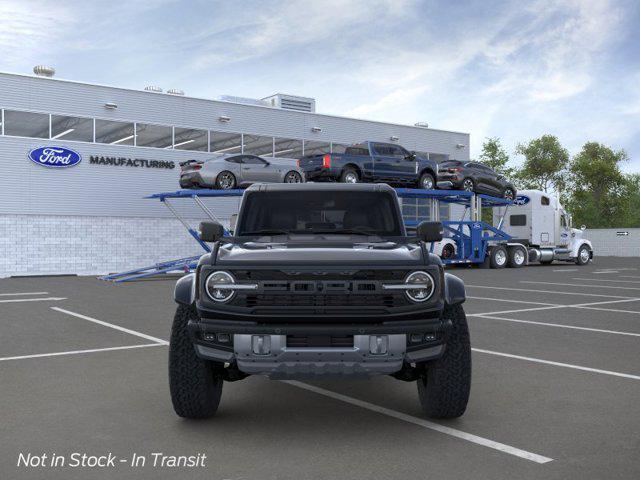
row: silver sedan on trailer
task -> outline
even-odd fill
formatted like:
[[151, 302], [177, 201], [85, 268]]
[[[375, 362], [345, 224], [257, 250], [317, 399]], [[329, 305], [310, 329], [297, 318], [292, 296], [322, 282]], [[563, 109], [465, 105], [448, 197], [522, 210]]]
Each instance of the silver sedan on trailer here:
[[214, 188], [223, 190], [244, 187], [254, 183], [301, 183], [305, 181], [304, 172], [298, 167], [296, 159], [265, 157], [247, 154], [236, 154], [232, 155], [222, 155], [213, 159], [204, 161], [191, 160], [180, 163], [181, 170], [180, 183], [181, 188]]

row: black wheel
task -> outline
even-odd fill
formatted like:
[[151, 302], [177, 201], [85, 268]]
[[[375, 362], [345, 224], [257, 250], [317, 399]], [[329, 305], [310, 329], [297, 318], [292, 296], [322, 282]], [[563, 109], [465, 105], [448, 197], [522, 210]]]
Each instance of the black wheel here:
[[455, 249], [453, 245], [451, 244], [445, 244], [443, 247], [441, 257], [443, 259], [450, 259], [454, 257], [455, 253]]
[[343, 171], [341, 175], [340, 180], [342, 183], [358, 183], [360, 180], [358, 173], [356, 170], [350, 167], [346, 167]]
[[504, 268], [507, 264], [508, 260], [507, 250], [503, 246], [497, 245], [491, 248], [490, 257], [490, 267], [496, 269]]
[[582, 245], [579, 250], [576, 259], [575, 263], [580, 266], [585, 265], [591, 260], [591, 255], [589, 247], [586, 245]]
[[462, 189], [465, 191], [471, 191], [471, 192], [475, 191], [475, 186], [474, 181], [470, 178], [465, 178], [462, 183]]
[[216, 188], [223, 190], [233, 189], [236, 185], [236, 179], [233, 173], [227, 171], [223, 171], [217, 176], [215, 184], [216, 184]]
[[508, 266], [511, 268], [520, 268], [526, 264], [526, 256], [527, 254], [523, 248], [519, 247], [509, 247], [508, 252]]
[[285, 175], [284, 179], [284, 183], [302, 183], [302, 177], [299, 172], [294, 171], [290, 171]]
[[435, 189], [436, 185], [434, 177], [432, 174], [426, 172], [421, 175], [421, 176], [419, 180], [419, 188], [429, 190], [431, 190]]
[[223, 380], [220, 371], [223, 365], [201, 359], [196, 355], [194, 347], [188, 335], [187, 326], [190, 319], [197, 319], [198, 315], [194, 306], [180, 305], [177, 309], [173, 322], [169, 350], [169, 385], [173, 407], [177, 415], [187, 418], [207, 418], [213, 416], [217, 411], [221, 396], [223, 385]]
[[513, 201], [515, 197], [515, 193], [513, 189], [509, 187], [505, 189], [505, 190], [503, 193], [503, 198]]
[[419, 399], [425, 414], [433, 418], [455, 418], [460, 416], [465, 412], [470, 394], [471, 376], [471, 348], [468, 327], [464, 311], [461, 305], [446, 307], [442, 316], [452, 321], [452, 329], [446, 344], [443, 356], [436, 360], [425, 365], [425, 374], [418, 379], [417, 383]]

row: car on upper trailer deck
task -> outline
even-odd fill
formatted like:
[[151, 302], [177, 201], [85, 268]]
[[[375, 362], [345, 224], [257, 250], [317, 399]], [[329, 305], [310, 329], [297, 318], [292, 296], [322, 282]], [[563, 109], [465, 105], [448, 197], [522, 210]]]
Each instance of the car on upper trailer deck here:
[[407, 186], [431, 190], [437, 187], [438, 166], [437, 162], [415, 152], [410, 152], [398, 144], [368, 141], [347, 147], [344, 153], [329, 153], [307, 156], [298, 160], [299, 167], [304, 171], [307, 181], [333, 181], [345, 183], [356, 183], [379, 182], [397, 186]]
[[448, 160], [440, 163], [438, 173], [438, 180], [443, 186], [449, 183], [452, 189], [470, 191], [513, 200], [516, 196], [516, 188], [505, 176], [498, 173], [489, 167], [479, 162], [454, 160]]

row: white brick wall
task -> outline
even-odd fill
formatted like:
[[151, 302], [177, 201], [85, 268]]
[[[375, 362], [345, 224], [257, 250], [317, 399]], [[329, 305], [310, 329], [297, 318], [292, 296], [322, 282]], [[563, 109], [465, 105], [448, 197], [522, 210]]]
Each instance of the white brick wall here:
[[[587, 229], [584, 234], [584, 238], [588, 239], [593, 243], [594, 256], [640, 257], [640, 228], [619, 228], [617, 229]], [[628, 235], [618, 235], [624, 232], [628, 232]]]
[[[94, 275], [121, 271], [150, 265], [162, 261], [201, 254], [205, 252], [177, 220], [168, 218], [113, 217], [22, 215], [0, 215], [0, 277], [19, 275], [73, 274]], [[197, 228], [198, 220], [191, 220], [191, 225]]]

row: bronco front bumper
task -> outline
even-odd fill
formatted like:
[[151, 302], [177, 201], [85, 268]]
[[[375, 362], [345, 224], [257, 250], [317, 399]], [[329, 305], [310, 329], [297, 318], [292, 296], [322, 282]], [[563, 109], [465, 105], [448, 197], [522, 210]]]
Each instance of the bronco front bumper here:
[[238, 325], [239, 322], [224, 322], [216, 321], [190, 322], [189, 329], [197, 354], [203, 359], [228, 363], [236, 363], [239, 370], [248, 374], [261, 374], [273, 379], [336, 376], [367, 376], [394, 373], [402, 369], [404, 363], [422, 362], [438, 358], [444, 351], [447, 335], [451, 326], [450, 321], [442, 319], [430, 319], [425, 321], [390, 322], [386, 324], [364, 325], [291, 325]]

